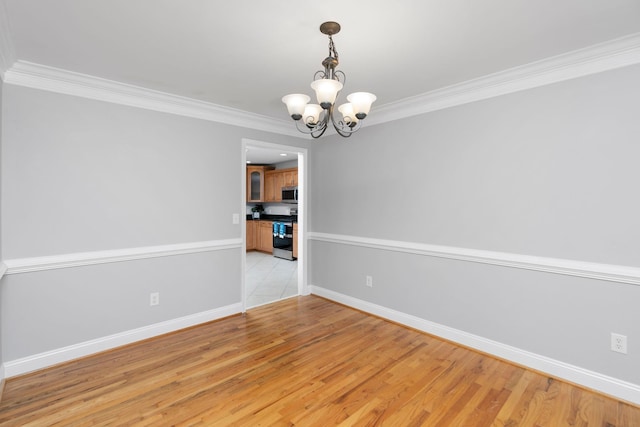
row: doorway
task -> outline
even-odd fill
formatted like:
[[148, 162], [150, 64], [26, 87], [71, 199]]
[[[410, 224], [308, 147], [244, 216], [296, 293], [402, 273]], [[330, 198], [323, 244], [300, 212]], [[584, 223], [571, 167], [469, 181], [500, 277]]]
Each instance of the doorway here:
[[[249, 308], [297, 295], [307, 295], [305, 245], [305, 236], [306, 213], [305, 205], [307, 189], [307, 150], [299, 147], [271, 143], [243, 138], [241, 146], [242, 156], [241, 202], [242, 232], [241, 292], [243, 313]], [[277, 258], [268, 253], [253, 251], [247, 252], [247, 221], [251, 221], [251, 209], [256, 203], [247, 203], [247, 192], [246, 165], [271, 164], [278, 169], [297, 167], [298, 205], [275, 203], [262, 203], [266, 218], [278, 218], [282, 215], [290, 215], [297, 209], [296, 219], [297, 235], [297, 260], [293, 261]], [[249, 225], [258, 226], [257, 222]]]

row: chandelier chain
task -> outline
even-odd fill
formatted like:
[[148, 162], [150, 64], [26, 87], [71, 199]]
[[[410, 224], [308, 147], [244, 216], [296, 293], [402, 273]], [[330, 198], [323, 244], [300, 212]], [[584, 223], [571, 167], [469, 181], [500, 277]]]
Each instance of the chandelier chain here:
[[338, 52], [337, 51], [331, 35], [329, 35], [329, 55], [330, 57], [334, 57], [337, 60], [339, 60]]

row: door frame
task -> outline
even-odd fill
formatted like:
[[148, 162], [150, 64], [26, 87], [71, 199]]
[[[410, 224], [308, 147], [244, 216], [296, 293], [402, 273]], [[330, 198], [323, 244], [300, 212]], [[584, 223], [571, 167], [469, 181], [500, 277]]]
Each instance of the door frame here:
[[246, 173], [246, 154], [247, 146], [252, 146], [283, 151], [296, 152], [298, 156], [298, 188], [300, 189], [298, 203], [298, 295], [309, 295], [308, 278], [306, 229], [308, 215], [306, 207], [307, 203], [308, 183], [308, 150], [302, 147], [271, 143], [263, 141], [246, 138], [241, 138], [241, 193], [240, 210], [243, 214], [240, 215], [241, 235], [242, 240], [241, 257], [241, 287], [242, 313], [246, 313], [246, 304], [247, 300], [246, 287]]

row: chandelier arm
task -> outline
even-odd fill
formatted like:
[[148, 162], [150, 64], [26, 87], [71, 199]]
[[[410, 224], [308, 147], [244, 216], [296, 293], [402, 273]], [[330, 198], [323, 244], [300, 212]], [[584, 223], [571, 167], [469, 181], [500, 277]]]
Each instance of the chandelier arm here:
[[318, 70], [314, 75], [313, 81], [326, 78], [329, 78], [324, 70]]
[[325, 110], [322, 116], [322, 117], [315, 126], [311, 130], [311, 136], [316, 139], [320, 137], [324, 134], [328, 127], [329, 117], [329, 112]]
[[333, 107], [330, 114], [331, 121], [335, 130], [340, 136], [344, 137], [348, 137], [352, 134], [359, 130], [362, 124], [362, 121], [358, 121], [353, 127], [340, 120], [341, 121], [336, 121], [333, 115]]
[[336, 80], [343, 84], [343, 86], [346, 82], [346, 74], [340, 70], [333, 70], [332, 78], [325, 70], [318, 70], [314, 75], [313, 80], [327, 79], [331, 79]]
[[302, 120], [297, 120], [295, 122], [297, 130], [305, 134], [310, 134], [311, 132], [310, 128], [303, 124], [301, 126]]
[[319, 123], [315, 126], [309, 126], [303, 123], [302, 120], [298, 120], [297, 122], [296, 120], [296, 127], [299, 132], [306, 134], [310, 134], [310, 135], [317, 131], [319, 129], [323, 127], [323, 123]]
[[315, 139], [320, 138], [325, 132], [327, 128], [326, 123], [322, 128], [321, 130], [317, 131], [315, 129], [311, 132], [311, 136]]
[[303, 120], [298, 120], [295, 122], [297, 130], [302, 133], [311, 135], [314, 138], [318, 138], [323, 135], [326, 130], [328, 126], [328, 118], [326, 114], [315, 126], [310, 126], [305, 124]]
[[350, 132], [346, 133], [342, 131], [336, 127], [334, 126], [335, 129], [338, 134], [343, 137], [347, 138], [351, 136], [353, 132]]

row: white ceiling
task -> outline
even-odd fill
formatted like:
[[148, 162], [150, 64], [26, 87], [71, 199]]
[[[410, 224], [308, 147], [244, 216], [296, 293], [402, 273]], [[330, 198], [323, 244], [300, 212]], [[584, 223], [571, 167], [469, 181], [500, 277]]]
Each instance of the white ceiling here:
[[7, 16], [0, 23], [7, 22], [15, 60], [27, 61], [209, 102], [278, 119], [288, 119], [281, 97], [287, 93], [302, 92], [311, 95], [309, 84], [328, 52], [328, 38], [319, 32], [319, 24], [333, 19], [342, 25], [342, 31], [333, 38], [340, 57], [340, 68], [348, 76], [342, 96], [355, 91], [369, 91], [379, 96], [372, 112], [378, 107], [437, 89], [631, 34], [640, 32], [640, 0], [398, 0], [326, 0], [322, 1], [278, 0], [273, 1], [159, 0], [2, 0]]
[[247, 160], [256, 165], [274, 165], [280, 163], [289, 162], [298, 160], [298, 154], [292, 151], [278, 150], [271, 148], [267, 148], [249, 145], [247, 147], [246, 156]]

